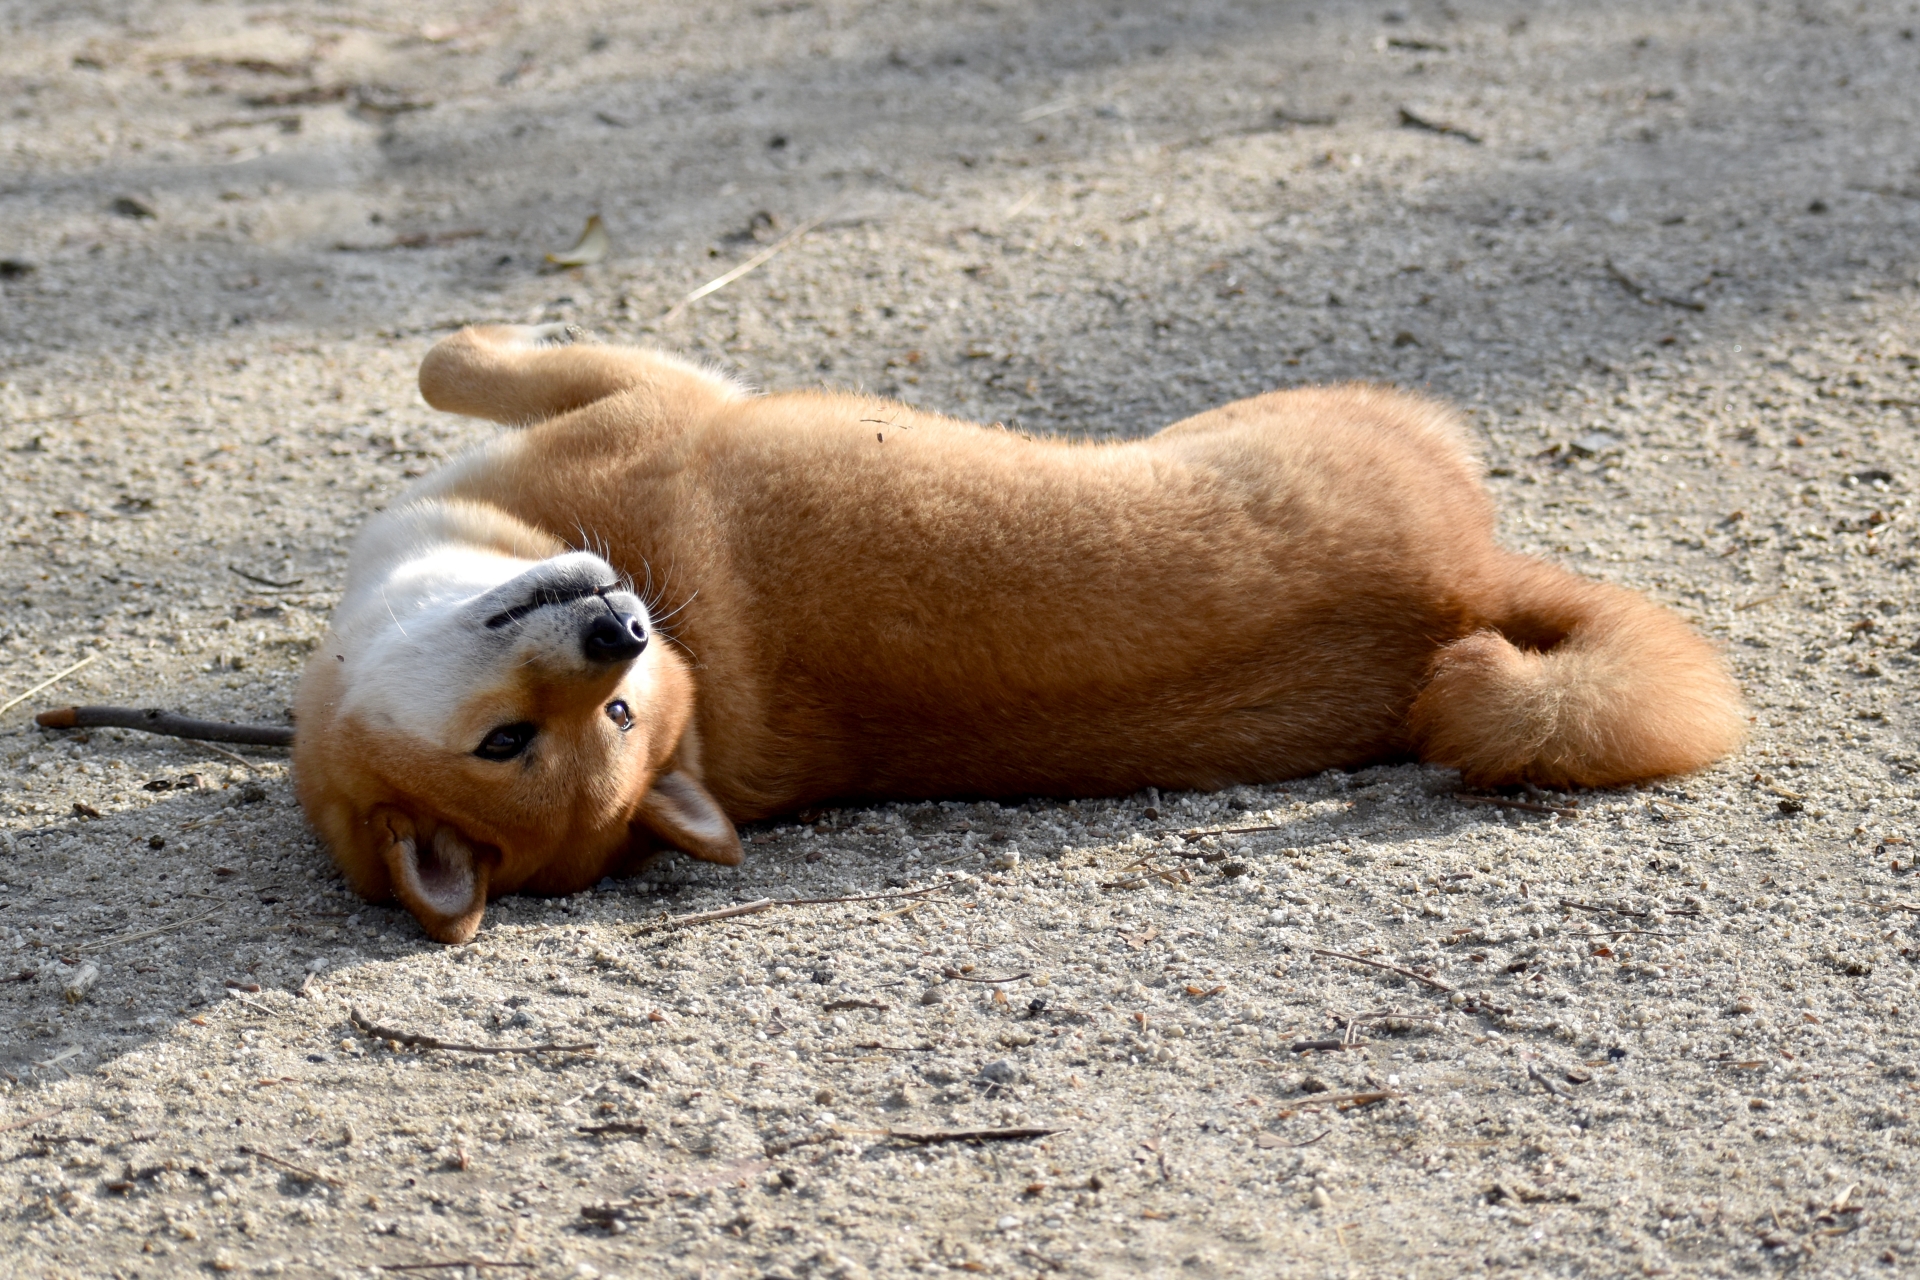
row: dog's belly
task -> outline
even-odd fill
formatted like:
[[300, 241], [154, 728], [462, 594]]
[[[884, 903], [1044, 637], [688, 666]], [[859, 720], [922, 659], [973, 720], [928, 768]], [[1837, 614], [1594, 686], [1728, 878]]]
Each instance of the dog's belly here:
[[830, 797], [1123, 793], [1147, 785], [1202, 788], [1291, 776], [1403, 754], [1405, 713], [1435, 649], [1473, 629], [1475, 582], [1492, 553], [1489, 506], [1457, 437], [1431, 406], [1381, 392], [1285, 393], [1228, 406], [1131, 445], [1087, 446], [1028, 440], [850, 397], [777, 397], [734, 405], [666, 454], [654, 446], [622, 453], [620, 416], [534, 430], [517, 465], [495, 471], [484, 495], [564, 537], [586, 527], [622, 569], [658, 585], [694, 667], [704, 779], [735, 817], [760, 817]]
[[1375, 608], [1303, 617], [1286, 608], [1264, 633], [1218, 637], [1211, 647], [1186, 650], [1177, 664], [1148, 660], [1155, 669], [1146, 679], [1101, 678], [1101, 662], [1090, 654], [1084, 673], [1056, 670], [1043, 682], [1009, 661], [1002, 679], [976, 682], [962, 676], [983, 661], [977, 653], [949, 663], [912, 661], [924, 675], [902, 683], [895, 663], [860, 664], [829, 676], [792, 670], [784, 688], [803, 694], [771, 717], [786, 749], [735, 757], [723, 729], [712, 734], [710, 780], [725, 787], [737, 766], [744, 792], [780, 797], [773, 810], [836, 796], [925, 797], [1122, 794], [1147, 786], [1204, 789], [1277, 779], [1406, 755], [1405, 714], [1435, 647], [1430, 636], [1459, 634], [1464, 624], [1427, 609], [1402, 609], [1389, 621]]

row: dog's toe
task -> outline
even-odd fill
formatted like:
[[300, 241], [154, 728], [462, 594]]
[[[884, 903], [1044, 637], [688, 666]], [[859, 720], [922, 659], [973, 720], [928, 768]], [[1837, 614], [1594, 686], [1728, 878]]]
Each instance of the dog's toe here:
[[500, 325], [495, 328], [493, 341], [509, 347], [536, 348], [563, 346], [582, 340], [585, 336], [585, 330], [576, 325], [565, 323], [552, 323], [536, 325]]

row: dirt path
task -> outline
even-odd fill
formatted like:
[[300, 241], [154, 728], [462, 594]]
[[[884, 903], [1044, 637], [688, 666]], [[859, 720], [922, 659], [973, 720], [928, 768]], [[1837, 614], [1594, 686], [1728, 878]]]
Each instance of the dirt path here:
[[[1915, 1268], [1916, 1033], [1915, 477], [1920, 475], [1920, 12], [1910, 3], [1664, 5], [726, 3], [388, 9], [153, 1], [108, 24], [80, 5], [0, 4], [0, 702], [88, 656], [93, 663], [0, 719], [0, 1268], [13, 1275], [456, 1274], [369, 1269], [489, 1261], [488, 1276], [1215, 1275], [1897, 1274]], [[1659, 787], [1509, 807], [1458, 801], [1453, 777], [1405, 766], [1206, 796], [835, 811], [756, 830], [740, 871], [683, 865], [563, 901], [506, 901], [472, 947], [433, 947], [402, 914], [350, 899], [301, 821], [277, 753], [36, 730], [29, 711], [59, 701], [116, 701], [275, 721], [332, 602], [352, 530], [404, 483], [487, 433], [424, 408], [411, 371], [432, 337], [467, 319], [559, 319], [701, 355], [767, 388], [842, 383], [1029, 430], [1131, 434], [1272, 385], [1358, 378], [1428, 389], [1463, 406], [1484, 438], [1509, 543], [1651, 593], [1725, 642], [1752, 700], [1752, 743], [1719, 770]], [[493, 1046], [593, 1043], [595, 1051], [472, 1054], [405, 1046], [355, 1030], [352, 1007], [386, 1028]], [[927, 897], [793, 906], [682, 928], [656, 922], [754, 899], [900, 893]], [[597, 211], [612, 231], [606, 260], [568, 272], [543, 265]], [[920, 1144], [899, 1132], [1056, 1128], [1050, 1137]], [[772, 250], [761, 266], [669, 317], [690, 291]]]

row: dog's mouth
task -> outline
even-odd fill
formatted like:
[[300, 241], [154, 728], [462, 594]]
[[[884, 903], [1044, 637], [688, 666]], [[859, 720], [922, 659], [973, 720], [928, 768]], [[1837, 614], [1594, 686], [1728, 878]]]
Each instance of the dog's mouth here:
[[605, 595], [623, 589], [618, 582], [599, 585], [584, 584], [544, 587], [537, 589], [529, 600], [489, 617], [485, 622], [487, 629], [498, 629], [509, 625], [542, 608]]

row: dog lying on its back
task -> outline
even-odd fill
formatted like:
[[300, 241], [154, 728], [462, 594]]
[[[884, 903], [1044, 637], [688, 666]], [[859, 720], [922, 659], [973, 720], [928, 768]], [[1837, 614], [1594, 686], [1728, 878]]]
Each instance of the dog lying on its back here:
[[749, 394], [721, 377], [652, 350], [565, 344], [566, 331], [498, 326], [464, 329], [428, 353], [419, 380], [430, 404], [518, 426], [419, 482], [359, 536], [344, 598], [299, 690], [295, 767], [301, 802], [358, 891], [374, 901], [396, 896], [439, 941], [470, 939], [493, 894], [574, 892], [665, 845], [729, 866], [743, 856], [733, 825], [827, 799], [1122, 794], [1146, 787], [1212, 789], [1412, 756], [1460, 770], [1471, 785], [1609, 786], [1702, 767], [1737, 744], [1743, 725], [1739, 695], [1710, 645], [1641, 597], [1499, 549], [1478, 465], [1455, 418], [1433, 403], [1362, 385], [1271, 393], [1209, 411], [1134, 443], [1033, 440], [852, 393]]

